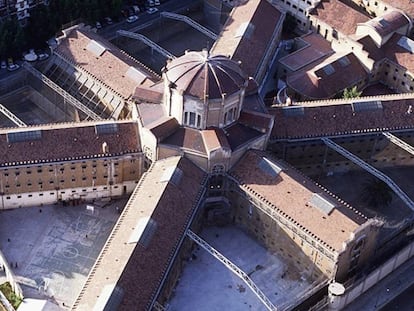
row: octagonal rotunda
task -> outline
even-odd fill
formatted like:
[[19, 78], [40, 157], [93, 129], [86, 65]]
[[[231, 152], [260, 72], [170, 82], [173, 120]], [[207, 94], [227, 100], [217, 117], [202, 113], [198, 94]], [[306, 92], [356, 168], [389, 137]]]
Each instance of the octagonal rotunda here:
[[175, 117], [181, 125], [201, 129], [205, 129], [209, 127], [225, 127], [238, 119], [242, 105], [248, 81], [247, 77], [242, 71], [238, 63], [224, 56], [219, 55], [215, 56], [210, 55], [207, 51], [189, 51], [182, 56], [170, 61], [163, 70], [163, 76], [165, 91], [164, 103], [169, 115]]

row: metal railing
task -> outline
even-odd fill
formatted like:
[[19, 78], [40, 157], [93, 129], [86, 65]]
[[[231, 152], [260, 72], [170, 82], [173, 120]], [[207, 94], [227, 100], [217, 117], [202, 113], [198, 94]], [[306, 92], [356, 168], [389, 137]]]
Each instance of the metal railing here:
[[56, 92], [63, 97], [64, 100], [87, 115], [90, 118], [94, 120], [102, 120], [102, 118], [96, 114], [91, 110], [83, 104], [77, 100], [63, 89], [39, 71], [32, 67], [31, 65], [24, 63], [23, 66], [24, 68], [47, 85]]
[[166, 57], [173, 59], [177, 57], [151, 40], [145, 36], [141, 34], [136, 33], [124, 30], [118, 30], [117, 33], [118, 35], [130, 38], [139, 40], [157, 51]]
[[410, 199], [406, 193], [402, 191], [396, 183], [389, 177], [353, 154], [344, 148], [334, 142], [328, 138], [320, 138], [325, 144], [339, 153], [351, 161], [356, 164], [387, 184], [395, 193], [410, 209], [414, 210], [414, 202]]
[[210, 245], [200, 237], [190, 230], [187, 230], [187, 236], [212, 255], [221, 262], [235, 274], [243, 280], [246, 284], [260, 300], [264, 304], [268, 310], [276, 311], [277, 309], [262, 291], [258, 287], [245, 272], [219, 252]]
[[383, 132], [382, 134], [393, 143], [413, 155], [414, 155], [414, 147], [410, 145], [394, 135], [388, 132]]
[[190, 26], [196, 29], [204, 34], [214, 40], [217, 40], [218, 36], [218, 35], [213, 32], [205, 27], [194, 21], [194, 20], [187, 16], [175, 13], [167, 12], [161, 12], [161, 16], [167, 18], [173, 19], [187, 23]]
[[27, 125], [15, 115], [4, 106], [1, 103], [0, 106], [0, 112], [2, 113], [9, 119], [18, 126], [21, 127], [26, 127]]

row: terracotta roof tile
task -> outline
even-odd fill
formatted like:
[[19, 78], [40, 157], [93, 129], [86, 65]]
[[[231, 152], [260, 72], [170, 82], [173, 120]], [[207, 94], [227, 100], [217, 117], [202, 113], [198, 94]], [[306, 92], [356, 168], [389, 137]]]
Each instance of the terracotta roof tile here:
[[349, 6], [339, 0], [322, 0], [315, 9], [311, 10], [309, 14], [314, 17], [329, 25], [333, 28], [342, 33], [346, 35], [350, 35], [355, 33], [357, 24], [366, 22], [370, 19], [369, 17], [356, 10], [353, 6]]
[[[36, 126], [32, 126], [28, 128], [9, 129], [0, 131], [0, 165], [15, 165], [20, 162], [41, 161], [53, 161], [67, 158], [72, 159], [82, 157], [92, 157], [104, 154], [102, 144], [106, 142], [110, 153], [115, 154], [119, 154], [140, 151], [140, 143], [137, 123], [129, 121], [119, 121], [115, 122], [88, 122], [68, 124], [60, 124]], [[20, 132], [23, 135], [35, 131], [40, 131], [40, 139], [29, 139], [19, 142], [9, 142], [10, 136]], [[111, 134], [104, 134], [100, 135], [96, 133], [95, 124], [109, 124], [115, 124], [117, 131]]]
[[[211, 50], [213, 54], [225, 55], [236, 61], [241, 61], [241, 67], [245, 73], [250, 76], [254, 77], [262, 59], [264, 56], [269, 43], [282, 15], [282, 13], [267, 1], [263, 0], [250, 0], [239, 6], [234, 7], [228, 18], [218, 39], [213, 46]], [[242, 32], [242, 28], [246, 28], [244, 34], [238, 35], [238, 32]]]
[[304, 46], [296, 51], [280, 59], [279, 62], [291, 70], [296, 71], [301, 69], [325, 58], [330, 55], [334, 53], [329, 42], [324, 38], [320, 35], [315, 33], [310, 33], [297, 39], [298, 40], [302, 41]]
[[228, 142], [225, 134], [223, 130], [218, 128], [214, 128], [210, 129], [204, 130], [201, 133], [207, 152], [211, 152], [218, 149], [222, 148], [223, 149], [230, 150], [230, 146]]
[[164, 105], [160, 104], [150, 103], [140, 103], [136, 105], [137, 109], [138, 109], [139, 117], [143, 125], [143, 126], [147, 126], [152, 123], [157, 121], [157, 120], [166, 116], [166, 113], [164, 109]]
[[352, 53], [345, 55], [341, 55], [336, 53], [306, 72], [304, 70], [293, 73], [287, 77], [287, 85], [300, 94], [310, 99], [323, 99], [330, 98], [346, 88], [352, 86], [367, 77], [367, 72], [356, 56]]
[[334, 135], [356, 134], [360, 133], [379, 132], [386, 130], [392, 130], [414, 128], [414, 113], [408, 113], [413, 109], [414, 103], [414, 98], [410, 99], [393, 99], [394, 95], [375, 98], [371, 97], [363, 98], [359, 98], [358, 101], [370, 101], [381, 100], [382, 109], [370, 110], [357, 112], [353, 110], [352, 106], [350, 101], [341, 101], [329, 103], [321, 102], [313, 104], [316, 106], [303, 106], [303, 115], [291, 116], [286, 116], [283, 108], [277, 108], [269, 110], [269, 113], [275, 116], [275, 124], [271, 135], [273, 139], [289, 139], [319, 137]]
[[409, 21], [405, 15], [398, 11], [393, 10], [387, 12], [381, 16], [377, 17], [366, 22], [365, 24], [374, 28], [377, 33], [383, 37], [386, 36], [403, 27], [409, 25]]
[[184, 127], [180, 127], [172, 134], [166, 138], [161, 141], [161, 144], [176, 146], [177, 147], [195, 151], [206, 154], [206, 150], [204, 144], [203, 138], [201, 134], [201, 131], [196, 129]]
[[[83, 28], [78, 27], [70, 32], [66, 38], [62, 39], [54, 53], [72, 62], [77, 66], [82, 68], [111, 89], [118, 93], [125, 99], [129, 98], [135, 91], [135, 87], [141, 84], [149, 86], [153, 84], [158, 78], [156, 74], [147, 70], [144, 66], [98, 35]], [[135, 73], [130, 75], [126, 73], [132, 67], [136, 69]]]
[[235, 123], [224, 129], [225, 130], [226, 136], [232, 151], [234, 151], [240, 147], [253, 140], [258, 138], [264, 134], [258, 131], [240, 123]]
[[178, 121], [173, 117], [163, 117], [148, 125], [147, 127], [153, 134], [156, 138], [158, 143], [159, 142], [173, 134], [179, 127]]
[[370, 37], [366, 36], [358, 40], [359, 43], [363, 44], [364, 50], [368, 52], [370, 58], [378, 62], [384, 59], [388, 59], [388, 60], [397, 64], [407, 69], [409, 72], [414, 73], [414, 55], [404, 48], [397, 44], [402, 36], [399, 34], [395, 34], [380, 48], [378, 48]]
[[267, 114], [259, 113], [251, 111], [248, 111], [242, 110], [238, 122], [249, 127], [259, 131], [260, 132], [264, 133], [268, 133], [268, 131], [272, 129], [273, 125], [273, 118], [271, 115]]
[[[178, 157], [171, 157], [167, 159], [157, 161], [141, 179], [114, 228], [91, 272], [72, 310], [87, 311], [92, 310], [102, 293], [102, 289], [107, 285], [116, 284], [122, 289], [124, 294], [120, 305], [117, 310], [149, 310], [151, 304], [155, 298], [158, 290], [178, 247], [202, 194], [205, 178], [205, 174], [187, 159]], [[156, 224], [154, 234], [150, 238], [146, 247], [139, 243], [128, 243], [134, 230], [144, 217], [151, 217], [152, 221]], [[165, 175], [167, 170], [176, 168], [180, 170], [179, 177], [173, 181]]]
[[[342, 250], [343, 246], [343, 242], [351, 238], [353, 232], [362, 224], [366, 222], [366, 218], [350, 207], [339, 201], [325, 192], [312, 181], [297, 172], [295, 169], [291, 168], [284, 163], [273, 162], [284, 169], [278, 174], [271, 174], [262, 168], [261, 162], [263, 156], [270, 160], [272, 159], [268, 155], [249, 151], [244, 156], [233, 168], [230, 173], [240, 184], [242, 188], [252, 195], [260, 197], [262, 201], [269, 202], [273, 208], [277, 212], [284, 218], [292, 221], [305, 232], [316, 237], [321, 242], [326, 246], [338, 252]], [[320, 209], [309, 204], [311, 198], [314, 193], [320, 194], [335, 206], [331, 213], [327, 214]]]
[[413, 19], [414, 19], [414, 6], [412, 1], [410, 0], [380, 0], [383, 2], [397, 9], [399, 9], [403, 11], [407, 14]]

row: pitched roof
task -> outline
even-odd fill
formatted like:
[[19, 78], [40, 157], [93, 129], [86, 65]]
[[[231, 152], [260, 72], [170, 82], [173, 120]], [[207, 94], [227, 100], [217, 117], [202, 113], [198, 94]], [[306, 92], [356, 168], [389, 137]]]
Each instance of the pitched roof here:
[[371, 27], [382, 37], [386, 36], [392, 33], [405, 26], [409, 25], [410, 22], [405, 15], [401, 12], [395, 10], [391, 10], [382, 15], [368, 21], [364, 24]]
[[240, 91], [240, 89], [247, 86], [247, 78], [240, 68], [239, 64], [232, 60], [224, 56], [218, 55], [211, 55], [206, 51], [197, 52], [193, 51], [189, 51], [182, 56], [172, 60], [166, 65], [164, 74], [171, 86], [184, 93], [201, 99], [220, 99], [224, 96], [233, 94]]
[[211, 129], [203, 130], [201, 133], [204, 143], [207, 152], [211, 152], [221, 148], [222, 149], [230, 150], [230, 147], [223, 129], [217, 128], [213, 128]]
[[297, 39], [303, 47], [300, 48], [292, 53], [287, 55], [283, 57], [279, 60], [280, 63], [288, 68], [292, 71], [296, 71], [304, 68], [312, 64], [325, 58], [334, 53], [329, 42], [324, 38], [320, 35], [312, 32], [305, 35]]
[[[395, 95], [360, 98], [353, 100], [344, 100], [312, 102], [301, 103], [303, 111], [299, 114], [287, 116], [285, 111], [291, 107], [269, 109], [269, 113], [275, 116], [275, 123], [271, 135], [271, 139], [275, 140], [282, 139], [289, 139], [312, 138], [335, 135], [359, 134], [404, 129], [414, 129], [414, 113], [409, 111], [413, 109], [414, 103], [414, 96], [409, 94], [400, 98]], [[369, 109], [362, 111], [355, 111], [351, 102], [366, 102]], [[369, 102], [374, 103], [371, 107]], [[378, 101], [381, 105], [377, 105]]]
[[180, 127], [170, 135], [161, 141], [161, 144], [173, 146], [185, 149], [189, 151], [195, 151], [206, 155], [206, 151], [202, 135], [200, 130], [186, 127]]
[[229, 16], [219, 36], [211, 50], [213, 54], [225, 55], [236, 61], [241, 61], [241, 67], [245, 73], [252, 77], [254, 77], [259, 66], [265, 54], [274, 32], [282, 17], [282, 13], [267, 1], [263, 0], [249, 0], [239, 6], [234, 7]]
[[117, 310], [149, 310], [170, 264], [173, 260], [192, 217], [201, 198], [205, 180], [205, 174], [187, 159], [178, 157], [171, 157], [166, 159], [155, 162], [142, 178], [130, 198], [88, 277], [88, 279], [74, 305], [73, 310], [87, 311], [92, 310], [102, 294], [106, 285], [116, 284], [124, 293], [123, 298]]
[[411, 17], [411, 19], [414, 19], [414, 6], [412, 1], [410, 0], [380, 0], [384, 3], [397, 9], [399, 9], [403, 11]]
[[56, 50], [54, 52], [75, 65], [83, 69], [110, 89], [119, 94], [125, 99], [129, 98], [134, 92], [137, 85], [145, 85], [150, 86], [159, 78], [156, 74], [109, 42], [98, 35], [84, 28], [78, 27], [69, 32], [66, 37], [62, 39]]
[[368, 16], [355, 9], [354, 6], [350, 6], [339, 0], [321, 0], [315, 8], [310, 11], [309, 14], [314, 17], [329, 25], [333, 28], [345, 35], [349, 35], [354, 34], [356, 30], [357, 24], [366, 22], [370, 19]]
[[238, 122], [236, 122], [224, 129], [227, 139], [232, 151], [234, 151], [243, 146], [260, 137], [266, 135], [256, 130]]
[[169, 136], [175, 132], [179, 127], [178, 121], [173, 117], [162, 117], [156, 121], [146, 126], [153, 134], [156, 138], [158, 143], [159, 142], [161, 141], [165, 138]]
[[377, 62], [386, 59], [405, 68], [410, 72], [414, 74], [414, 55], [408, 50], [398, 44], [399, 40], [405, 37], [399, 34], [395, 34], [380, 48], [377, 47], [372, 39], [368, 36], [362, 37], [357, 41], [364, 46], [364, 50], [367, 51], [370, 58]]
[[[267, 154], [249, 151], [243, 157], [232, 169], [230, 173], [238, 182], [241, 188], [252, 195], [257, 197], [282, 217], [294, 223], [302, 230], [316, 239], [332, 251], [341, 251], [343, 247], [343, 242], [349, 239], [357, 228], [366, 221], [365, 217], [354, 209], [331, 196], [306, 177], [284, 163], [272, 160]], [[330, 211], [326, 211], [311, 204], [313, 194], [318, 194], [335, 207]], [[269, 163], [283, 169], [278, 174]], [[266, 166], [261, 162], [265, 160]]]
[[309, 70], [303, 70], [290, 74], [287, 78], [287, 85], [298, 93], [310, 99], [323, 99], [330, 98], [346, 88], [352, 86], [363, 79], [368, 75], [364, 67], [353, 53], [343, 55], [336, 53]]
[[19, 128], [0, 130], [0, 166], [9, 166], [18, 165], [24, 163], [37, 163], [59, 161], [63, 159], [76, 159], [102, 156], [107, 154], [103, 152], [103, 143], [106, 143], [110, 154], [122, 154], [141, 151], [140, 142], [137, 123], [132, 121], [125, 121], [107, 122], [97, 122], [67, 123], [36, 126], [32, 126], [25, 128]]

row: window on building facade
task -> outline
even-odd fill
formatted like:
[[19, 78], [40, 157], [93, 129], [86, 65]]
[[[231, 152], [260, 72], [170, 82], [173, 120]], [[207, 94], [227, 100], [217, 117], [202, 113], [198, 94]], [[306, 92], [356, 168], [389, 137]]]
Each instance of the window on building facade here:
[[201, 126], [201, 115], [194, 112], [185, 112], [184, 115], [184, 124], [188, 126], [193, 127], [200, 128]]
[[229, 124], [235, 120], [237, 116], [237, 107], [234, 107], [225, 112], [224, 119], [224, 123], [225, 125]]

